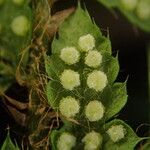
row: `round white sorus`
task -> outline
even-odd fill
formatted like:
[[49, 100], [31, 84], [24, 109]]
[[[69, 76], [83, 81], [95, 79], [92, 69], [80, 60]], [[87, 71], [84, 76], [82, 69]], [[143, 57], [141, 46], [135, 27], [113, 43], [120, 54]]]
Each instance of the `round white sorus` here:
[[95, 50], [91, 51], [90, 50], [85, 58], [85, 64], [89, 66], [90, 67], [94, 67], [95, 68], [99, 66], [100, 66], [100, 65], [102, 62], [102, 57], [101, 53]]
[[79, 73], [69, 69], [67, 70], [63, 70], [65, 71], [61, 74], [60, 79], [61, 83], [65, 89], [70, 90], [72, 90], [76, 87], [80, 85], [80, 78]]
[[95, 41], [94, 37], [90, 34], [86, 34], [88, 35], [84, 35], [79, 38], [78, 44], [81, 50], [81, 51], [86, 52], [93, 49], [95, 46]]
[[88, 75], [87, 79], [87, 83], [88, 87], [93, 89], [97, 91], [101, 91], [106, 87], [107, 83], [107, 77], [105, 73], [104, 72], [95, 70], [96, 71], [94, 71]]
[[11, 24], [11, 28], [14, 33], [19, 36], [25, 36], [28, 31], [29, 31], [30, 25], [29, 21], [26, 16], [19, 15], [21, 16], [16, 16], [18, 17], [14, 18]]
[[103, 105], [100, 101], [94, 100], [92, 102], [91, 100], [85, 108], [85, 114], [88, 119], [88, 120], [92, 122], [97, 121], [103, 118], [105, 110], [104, 106]]
[[133, 11], [135, 8], [138, 2], [138, 0], [120, 0], [122, 5], [126, 10]]
[[114, 125], [110, 127], [107, 131], [107, 133], [110, 137], [113, 142], [117, 142], [125, 137], [126, 131], [123, 125]]
[[77, 63], [79, 60], [80, 54], [76, 49], [75, 47], [66, 47], [62, 49], [60, 55], [60, 57], [66, 64], [71, 65]]
[[136, 13], [139, 18], [143, 20], [149, 19], [150, 17], [150, 1], [142, 0], [138, 3], [136, 10]]
[[58, 139], [57, 144], [57, 149], [60, 150], [70, 150], [75, 146], [76, 142], [76, 137], [71, 134], [67, 132], [63, 132], [65, 133], [62, 133]]
[[103, 137], [101, 136], [102, 135], [94, 131], [91, 132], [86, 134], [84, 138], [82, 140], [83, 143], [85, 143], [84, 150], [99, 150], [102, 144]]
[[12, 0], [15, 4], [20, 5], [24, 3], [24, 0]]
[[69, 96], [65, 98], [61, 98], [63, 99], [61, 100], [59, 105], [59, 109], [62, 115], [64, 115], [66, 117], [73, 117], [79, 112], [80, 106], [78, 101], [74, 98], [70, 96]]

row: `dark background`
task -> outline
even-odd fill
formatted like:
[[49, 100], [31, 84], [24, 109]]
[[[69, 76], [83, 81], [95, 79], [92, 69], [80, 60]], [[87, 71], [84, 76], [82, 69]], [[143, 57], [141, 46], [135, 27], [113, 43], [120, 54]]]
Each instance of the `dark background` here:
[[[101, 29], [104, 35], [107, 35], [107, 28], [109, 31], [110, 37], [112, 44], [113, 51], [113, 55], [116, 55], [117, 52], [119, 52], [120, 72], [117, 81], [124, 82], [128, 78], [127, 86], [128, 92], [128, 102], [121, 112], [119, 114], [118, 118], [125, 120], [135, 131], [139, 126], [140, 127], [137, 133], [140, 136], [144, 136], [148, 135], [148, 130], [149, 126], [147, 125], [149, 122], [148, 112], [149, 108], [148, 95], [148, 76], [147, 53], [147, 45], [150, 40], [150, 35], [147, 34], [130, 24], [127, 19], [116, 10], [115, 16], [107, 9], [94, 0], [85, 0], [84, 3], [90, 14], [95, 20], [97, 24]], [[12, 118], [7, 111], [1, 100], [0, 103], [0, 146], [5, 138], [6, 134], [6, 129], [8, 125], [13, 126], [14, 122]], [[54, 7], [53, 12], [54, 12], [76, 5], [76, 0], [62, 0], [56, 3]], [[22, 91], [15, 91], [13, 88], [12, 91], [21, 94], [25, 92], [24, 89], [19, 89]], [[19, 135], [14, 132], [11, 134], [19, 139]]]

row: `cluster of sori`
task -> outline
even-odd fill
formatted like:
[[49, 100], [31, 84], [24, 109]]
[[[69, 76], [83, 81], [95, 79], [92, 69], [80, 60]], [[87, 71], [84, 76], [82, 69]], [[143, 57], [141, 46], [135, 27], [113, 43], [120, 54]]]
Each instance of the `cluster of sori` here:
[[127, 11], [131, 11], [135, 12], [138, 17], [143, 20], [147, 20], [150, 19], [150, 1], [148, 0], [120, 0], [121, 4], [125, 10], [126, 9]]
[[[78, 51], [77, 48], [73, 47], [67, 47], [62, 49], [61, 52], [60, 57], [63, 61], [69, 65], [75, 64], [76, 63], [81, 59], [82, 59], [80, 56], [80, 52], [86, 53], [86, 55], [84, 59], [84, 63], [88, 66], [94, 68], [92, 72], [88, 74], [87, 81], [87, 85], [88, 87], [97, 91], [102, 91], [105, 87], [107, 84], [107, 77], [105, 73], [101, 71], [96, 69], [96, 68], [100, 66], [102, 62], [102, 54], [95, 49], [95, 40], [93, 36], [89, 34], [80, 37], [78, 43], [80, 47]], [[80, 78], [80, 74], [77, 72], [73, 70], [69, 69], [65, 69], [61, 75], [60, 77], [60, 81], [64, 88], [68, 90], [74, 90], [74, 88], [80, 86], [81, 84]], [[80, 106], [79, 101], [74, 98], [70, 96], [67, 97], [62, 99], [59, 106], [60, 111], [64, 116], [69, 117], [73, 117], [79, 112]], [[102, 103], [96, 100], [92, 100], [86, 107], [85, 112], [86, 117], [91, 121], [97, 121], [103, 117], [104, 113], [104, 107]]]
[[[78, 46], [76, 47], [66, 47], [60, 50], [60, 56], [59, 54], [60, 59], [70, 66], [75, 64], [79, 62], [83, 62], [85, 66], [90, 67], [91, 72], [87, 74], [86, 81], [86, 86], [87, 88], [95, 91], [96, 92], [102, 92], [109, 82], [105, 73], [99, 69], [102, 63], [103, 59], [101, 52], [96, 49], [95, 39], [93, 35], [91, 34], [86, 34], [81, 36], [78, 40]], [[78, 113], [79, 115], [81, 107], [85, 107], [81, 110], [84, 110], [84, 115], [86, 119], [90, 122], [96, 122], [100, 120], [104, 117], [105, 111], [105, 107], [100, 100], [94, 99], [95, 100], [90, 100], [89, 103], [84, 106], [80, 105], [80, 100], [77, 99], [69, 95], [67, 96], [62, 98], [59, 103], [59, 110], [61, 114], [67, 118], [74, 118]], [[60, 82], [65, 90], [67, 90], [71, 91], [80, 86], [82, 87], [82, 83], [81, 79], [80, 74], [72, 69], [64, 69], [64, 70], [60, 76]], [[84, 143], [84, 149], [87, 150], [95, 150], [100, 149], [102, 144], [103, 138], [101, 134], [93, 130], [92, 131], [88, 133], [82, 138], [81, 142]], [[68, 132], [63, 132], [58, 139], [57, 144], [57, 149], [59, 150], [66, 149], [64, 150], [69, 150], [76, 146], [76, 137], [72, 134]], [[126, 131], [123, 125], [114, 125], [105, 132], [109, 135], [113, 142], [117, 142], [123, 138], [125, 137]]]
[[[83, 137], [82, 141], [85, 145], [84, 146], [84, 150], [99, 150], [101, 149], [102, 141], [103, 143], [103, 138], [101, 134], [97, 132], [93, 131], [92, 131], [88, 133]], [[75, 136], [68, 132], [63, 132], [60, 136], [57, 142], [57, 149], [60, 150], [64, 149], [65, 150], [70, 150], [74, 147], [76, 147], [76, 142], [77, 138]], [[123, 125], [114, 125], [110, 127], [107, 131], [107, 133], [112, 141], [115, 143], [119, 141], [125, 137], [126, 131], [126, 130]]]

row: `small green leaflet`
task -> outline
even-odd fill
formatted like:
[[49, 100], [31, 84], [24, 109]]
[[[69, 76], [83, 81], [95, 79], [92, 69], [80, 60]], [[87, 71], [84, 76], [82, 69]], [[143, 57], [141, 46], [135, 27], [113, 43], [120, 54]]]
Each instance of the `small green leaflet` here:
[[1, 148], [1, 150], [19, 150], [18, 146], [15, 146], [12, 142], [10, 138], [9, 133], [8, 133], [6, 138]]
[[134, 148], [137, 144], [138, 143], [145, 138], [139, 138], [134, 132], [126, 123], [121, 120], [116, 119], [110, 122], [105, 124], [104, 127], [105, 131], [106, 131], [113, 125], [123, 125], [126, 131], [125, 138], [124, 138], [121, 140], [115, 143], [110, 139], [107, 133], [104, 136], [104, 144], [105, 142], [103, 149], [106, 150], [110, 150], [110, 146], [111, 148], [111, 150], [133, 150]]
[[[124, 83], [115, 83], [112, 88], [111, 95], [111, 100], [108, 106], [106, 114], [106, 118], [108, 118], [108, 119], [114, 116], [115, 115], [123, 108], [127, 101], [126, 86], [126, 82]], [[107, 93], [105, 94], [109, 94], [111, 93]], [[106, 98], [106, 95], [105, 96]]]

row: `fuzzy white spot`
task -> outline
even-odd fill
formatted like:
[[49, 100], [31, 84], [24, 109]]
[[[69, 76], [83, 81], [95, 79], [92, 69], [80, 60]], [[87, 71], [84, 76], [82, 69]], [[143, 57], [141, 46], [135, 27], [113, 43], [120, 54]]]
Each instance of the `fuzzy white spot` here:
[[19, 5], [23, 4], [24, 0], [12, 0], [15, 4]]
[[107, 77], [105, 73], [104, 72], [95, 70], [96, 71], [94, 71], [88, 75], [87, 82], [88, 87], [93, 89], [97, 91], [101, 91], [106, 87], [107, 83]]
[[150, 18], [150, 1], [141, 0], [138, 4], [136, 10], [137, 15], [140, 19], [145, 20]]
[[69, 69], [68, 70], [64, 70], [64, 71], [61, 75], [60, 77], [61, 83], [65, 89], [69, 90], [73, 90], [74, 88], [80, 85], [80, 80], [79, 73]]
[[81, 51], [86, 52], [93, 49], [95, 46], [95, 41], [94, 37], [90, 34], [86, 34], [88, 35], [84, 35], [80, 37], [78, 42], [79, 46], [81, 49]]
[[85, 114], [88, 119], [88, 120], [92, 122], [97, 121], [103, 118], [105, 109], [104, 108], [103, 104], [99, 101], [95, 100], [94, 100], [90, 102], [89, 102], [85, 109]]
[[57, 149], [60, 150], [70, 150], [75, 146], [76, 142], [76, 137], [71, 134], [67, 132], [65, 132], [61, 134], [57, 142]]
[[79, 61], [80, 53], [75, 49], [77, 48], [71, 47], [66, 47], [62, 49], [61, 52], [60, 57], [66, 64], [71, 65], [77, 63]]
[[123, 125], [114, 125], [110, 127], [107, 131], [107, 133], [110, 137], [113, 142], [117, 142], [125, 137], [126, 131]]
[[95, 68], [99, 66], [100, 66], [100, 65], [102, 62], [102, 55], [100, 54], [101, 53], [95, 50], [93, 51], [89, 51], [86, 57], [85, 58], [85, 64], [89, 66], [90, 67], [94, 67]]
[[19, 16], [15, 18], [14, 19], [11, 24], [11, 28], [14, 33], [19, 36], [25, 36], [25, 34], [29, 31], [30, 25], [29, 21], [26, 16]]
[[80, 106], [78, 101], [74, 98], [70, 96], [69, 96], [65, 98], [63, 98], [60, 102], [59, 107], [60, 113], [61, 111], [61, 114], [67, 117], [73, 117], [79, 112]]
[[84, 138], [83, 137], [82, 142], [84, 142], [85, 143], [84, 150], [96, 150], [100, 149], [100, 146], [101, 148], [103, 138], [102, 138], [101, 134], [98, 133], [94, 131], [91, 132], [86, 134]]
[[126, 10], [133, 11], [135, 8], [137, 4], [138, 0], [120, 0], [122, 5]]

